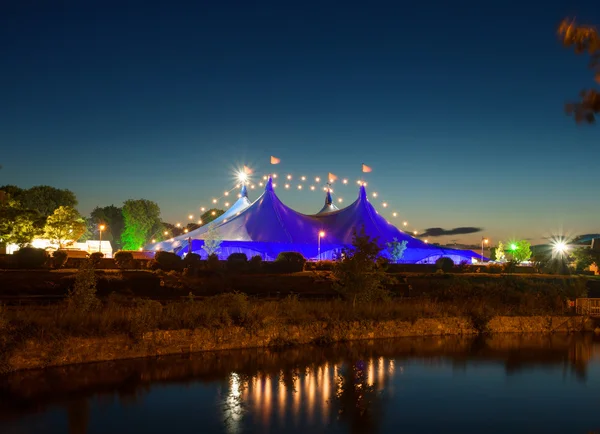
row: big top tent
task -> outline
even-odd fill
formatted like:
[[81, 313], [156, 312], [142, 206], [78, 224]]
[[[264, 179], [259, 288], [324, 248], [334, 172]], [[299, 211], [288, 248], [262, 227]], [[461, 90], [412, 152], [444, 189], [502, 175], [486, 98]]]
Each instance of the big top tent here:
[[193, 231], [170, 240], [147, 246], [147, 249], [170, 251], [182, 256], [190, 252], [196, 253], [206, 258], [207, 254], [203, 247], [205, 240], [217, 238], [221, 242], [218, 254], [221, 259], [226, 259], [231, 253], [246, 253], [248, 257], [259, 255], [265, 260], [274, 260], [280, 252], [291, 251], [299, 252], [308, 259], [334, 259], [339, 255], [344, 247], [351, 245], [354, 230], [359, 231], [363, 228], [366, 234], [377, 239], [382, 246], [391, 241], [407, 241], [407, 247], [400, 262], [405, 263], [431, 263], [443, 256], [451, 258], [455, 263], [466, 261], [470, 263], [473, 259], [481, 256], [471, 251], [446, 249], [431, 245], [409, 235], [390, 223], [378, 213], [367, 197], [365, 186], [360, 186], [358, 198], [346, 208], [338, 209], [334, 206], [328, 191], [325, 207], [315, 215], [302, 214], [286, 206], [277, 196], [273, 187], [273, 180], [269, 178], [262, 194], [257, 200], [250, 204], [245, 186], [242, 190], [242, 197], [218, 219]]

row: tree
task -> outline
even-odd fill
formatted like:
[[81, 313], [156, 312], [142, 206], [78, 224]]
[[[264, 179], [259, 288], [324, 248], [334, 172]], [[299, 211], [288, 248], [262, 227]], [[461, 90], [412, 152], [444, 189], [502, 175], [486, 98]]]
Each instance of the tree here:
[[201, 215], [200, 219], [201, 219], [203, 225], [207, 224], [211, 222], [223, 214], [224, 214], [225, 211], [220, 209], [214, 208], [212, 208], [207, 211]]
[[22, 208], [19, 202], [10, 198], [0, 205], [0, 239], [3, 243], [12, 244], [16, 244], [22, 247], [28, 245], [36, 237], [43, 233], [43, 218], [35, 211]]
[[122, 247], [121, 238], [124, 227], [123, 213], [122, 208], [111, 205], [110, 206], [100, 207], [96, 207], [90, 214], [92, 222], [92, 233], [97, 237], [99, 236], [98, 231], [99, 231], [98, 227], [101, 223], [105, 225], [105, 231], [102, 236], [103, 240], [111, 241], [116, 249], [120, 249]]
[[207, 232], [204, 239], [204, 244], [202, 248], [206, 251], [209, 256], [215, 254], [219, 253], [222, 240], [219, 233], [219, 230], [213, 227], [211, 227]]
[[5, 185], [0, 187], [0, 191], [2, 191], [10, 198], [19, 201], [19, 200], [21, 196], [25, 191], [25, 190], [13, 185]]
[[368, 302], [387, 298], [389, 294], [385, 286], [395, 280], [385, 273], [385, 261], [380, 256], [382, 249], [376, 239], [372, 239], [366, 234], [363, 226], [359, 234], [354, 228], [352, 246], [348, 248], [344, 248], [342, 252], [342, 260], [336, 263], [333, 269], [334, 287], [345, 299], [352, 301], [354, 307], [357, 302]]
[[71, 191], [66, 189], [59, 189], [49, 186], [36, 186], [24, 191], [19, 197], [19, 200], [24, 208], [35, 210], [41, 215], [46, 217], [50, 215], [61, 206], [73, 208], [78, 204], [75, 194]]
[[[600, 36], [595, 28], [587, 25], [577, 25], [574, 20], [565, 19], [559, 26], [558, 32], [562, 39], [563, 44], [567, 47], [573, 47], [576, 54], [586, 53], [591, 57], [590, 62], [590, 68], [594, 71], [595, 81], [600, 84]], [[581, 122], [594, 123], [596, 118], [600, 112], [600, 92], [594, 89], [588, 89], [581, 92], [581, 101], [567, 104], [565, 108], [568, 114], [573, 114], [577, 123]]]
[[500, 241], [498, 244], [497, 248], [495, 250], [495, 257], [497, 262], [504, 262], [506, 261], [506, 257], [504, 249], [504, 244]]
[[60, 248], [77, 240], [83, 235], [86, 230], [86, 223], [77, 210], [68, 206], [61, 206], [54, 211], [52, 215], [48, 216], [44, 230], [45, 232], [45, 237], [58, 244]]
[[532, 254], [530, 241], [525, 240], [522, 240], [511, 243], [511, 247], [510, 252], [511, 252], [512, 260], [519, 263], [529, 260]]
[[575, 249], [571, 252], [571, 257], [575, 264], [575, 269], [579, 272], [589, 270], [591, 265], [600, 263], [600, 251], [590, 249], [590, 248], [579, 247]]
[[124, 224], [124, 228], [121, 237], [122, 248], [125, 250], [136, 250], [142, 247], [156, 233], [160, 233], [163, 228], [160, 217], [160, 208], [155, 202], [144, 199], [128, 200], [124, 203], [122, 210]]
[[402, 258], [407, 247], [407, 241], [405, 240], [399, 242], [395, 236], [392, 241], [386, 243], [388, 253], [391, 260], [395, 263], [399, 262]]

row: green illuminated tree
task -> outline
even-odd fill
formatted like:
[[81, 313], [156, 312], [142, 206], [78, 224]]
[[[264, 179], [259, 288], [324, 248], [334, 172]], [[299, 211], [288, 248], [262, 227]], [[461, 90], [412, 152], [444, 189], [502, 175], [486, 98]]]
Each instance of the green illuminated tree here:
[[58, 244], [61, 248], [79, 239], [86, 232], [86, 223], [77, 210], [68, 206], [60, 206], [47, 218], [44, 230], [45, 237]]
[[386, 243], [387, 250], [390, 258], [392, 262], [396, 263], [401, 260], [407, 247], [407, 242], [408, 241], [404, 240], [400, 242], [394, 236], [393, 241]]
[[525, 240], [516, 241], [511, 243], [510, 247], [510, 251], [513, 261], [520, 263], [529, 260], [532, 254], [530, 241]]
[[498, 262], [504, 262], [506, 261], [506, 257], [504, 249], [504, 244], [500, 241], [495, 251], [495, 260]]
[[136, 250], [144, 246], [154, 234], [160, 234], [163, 228], [160, 217], [160, 208], [155, 202], [144, 199], [128, 200], [124, 203], [122, 210], [124, 224], [124, 228], [121, 236], [122, 248], [125, 250]]
[[23, 207], [27, 209], [31, 209], [37, 211], [41, 215], [46, 217], [50, 215], [61, 206], [73, 208], [77, 205], [78, 202], [75, 195], [72, 191], [65, 189], [59, 189], [49, 186], [36, 186], [24, 191], [19, 195], [18, 199]]
[[[600, 36], [595, 27], [584, 25], [579, 25], [573, 20], [565, 19], [560, 25], [558, 31], [563, 43], [567, 47], [573, 47], [576, 54], [587, 53], [590, 57], [590, 67], [593, 71], [595, 82], [600, 83]], [[596, 118], [600, 112], [600, 93], [595, 88], [581, 91], [581, 101], [567, 104], [565, 108], [568, 114], [573, 114], [577, 123], [581, 122], [594, 123]]]

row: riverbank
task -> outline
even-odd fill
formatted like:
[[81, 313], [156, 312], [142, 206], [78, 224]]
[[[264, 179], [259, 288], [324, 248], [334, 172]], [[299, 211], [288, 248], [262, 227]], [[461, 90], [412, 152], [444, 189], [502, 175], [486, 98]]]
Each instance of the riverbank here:
[[[27, 339], [13, 348], [4, 360], [4, 371], [10, 371], [95, 362], [192, 353], [207, 351], [269, 347], [279, 348], [307, 344], [328, 344], [336, 342], [371, 339], [435, 336], [462, 336], [475, 335], [481, 332], [481, 325], [475, 324], [472, 318], [427, 318], [414, 321], [370, 321], [332, 322], [322, 321], [300, 325], [268, 325], [251, 329], [240, 326], [216, 329], [203, 328], [180, 330], [161, 330], [143, 333], [136, 338], [124, 333], [93, 337], [58, 337], [43, 339]], [[485, 325], [489, 334], [555, 334], [592, 331], [595, 325], [589, 318], [574, 316], [538, 316], [522, 317], [498, 316], [490, 319]]]

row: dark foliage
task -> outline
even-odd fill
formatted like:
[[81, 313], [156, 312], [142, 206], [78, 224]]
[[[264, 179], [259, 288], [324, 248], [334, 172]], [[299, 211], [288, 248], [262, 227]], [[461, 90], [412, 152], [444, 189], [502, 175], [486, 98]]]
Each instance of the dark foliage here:
[[245, 253], [232, 253], [227, 259], [226, 267], [228, 271], [236, 272], [240, 272], [247, 271], [249, 267], [248, 264], [248, 259]]
[[67, 262], [68, 258], [68, 254], [66, 251], [62, 250], [58, 250], [53, 253], [52, 258], [52, 267], [56, 269], [58, 269], [64, 267]]
[[154, 262], [156, 263], [156, 268], [166, 271], [181, 271], [183, 268], [183, 262], [181, 258], [176, 254], [171, 252], [160, 251], [155, 254]]
[[122, 269], [133, 268], [133, 255], [131, 252], [125, 251], [119, 251], [115, 253], [114, 258], [116, 263], [118, 267]]
[[42, 268], [46, 264], [48, 260], [48, 256], [46, 250], [30, 247], [24, 247], [15, 252], [16, 263], [19, 268], [28, 269]]
[[102, 259], [103, 257], [104, 259], [104, 254], [101, 252], [95, 252], [90, 255], [89, 259], [92, 266], [92, 267], [97, 268], [99, 265]]
[[454, 263], [451, 258], [447, 257], [440, 257], [436, 262], [436, 268], [445, 272], [451, 272], [454, 266]]
[[275, 270], [279, 272], [290, 273], [299, 272], [303, 271], [306, 260], [303, 255], [297, 252], [281, 252], [279, 254], [274, 262]]

